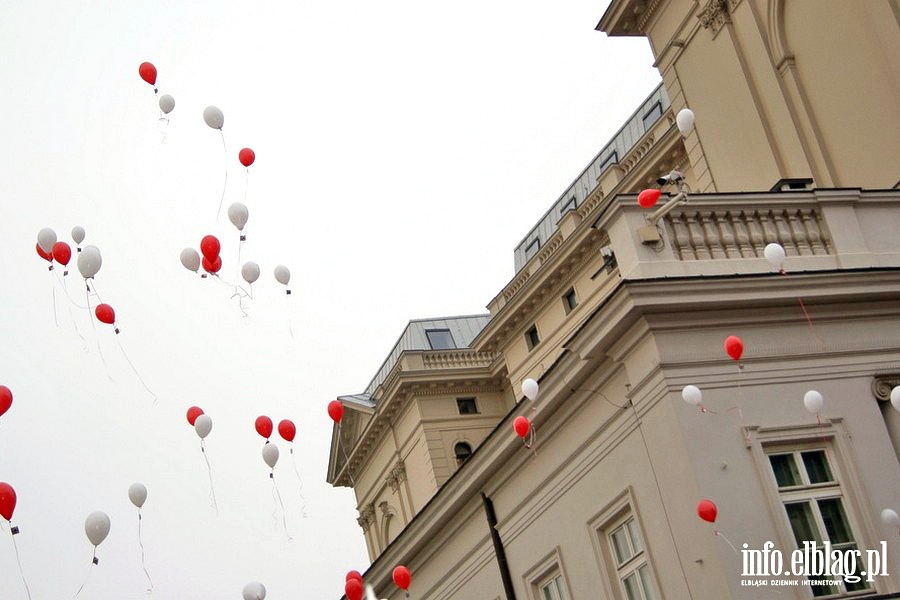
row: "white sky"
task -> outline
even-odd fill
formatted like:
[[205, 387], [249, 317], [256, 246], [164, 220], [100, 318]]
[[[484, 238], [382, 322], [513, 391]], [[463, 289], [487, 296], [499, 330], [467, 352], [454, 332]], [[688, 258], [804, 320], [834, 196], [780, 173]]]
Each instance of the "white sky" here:
[[[84, 518], [95, 509], [109, 513], [113, 526], [80, 599], [146, 599], [137, 535], [136, 510], [127, 499], [127, 486], [139, 480], [149, 488], [142, 538], [156, 598], [239, 598], [244, 584], [255, 579], [267, 585], [269, 598], [339, 598], [346, 570], [368, 566], [352, 493], [324, 483], [331, 427], [324, 406], [338, 394], [361, 392], [410, 318], [479, 313], [513, 275], [513, 248], [658, 82], [646, 39], [609, 38], [593, 29], [609, 2], [465, 1], [442, 7], [414, 1], [195, 2], [5, 2], [0, 7], [0, 194], [2, 205], [0, 324], [0, 382], [14, 390], [14, 406], [0, 418], [0, 480], [11, 483], [20, 497], [13, 521], [23, 531], [16, 538], [33, 599], [71, 599], [88, 574], [92, 550], [83, 531]], [[73, 306], [34, 249], [37, 231], [49, 225], [67, 242], [73, 225], [83, 225], [105, 260], [95, 282], [104, 300], [116, 309], [121, 335], [88, 320], [87, 311]], [[246, 202], [251, 214], [242, 259], [258, 261], [264, 271], [244, 319], [227, 287], [191, 275], [178, 261], [179, 252], [210, 232], [222, 239], [223, 278], [238, 281], [237, 233], [224, 216], [228, 205], [245, 197], [245, 176], [236, 154], [245, 145], [256, 150]], [[298, 427], [295, 454], [309, 515], [301, 519], [299, 488], [284, 441], [276, 475], [284, 501], [290, 542], [281, 526], [253, 422], [259, 414], [292, 419]], [[196, 435], [183, 416], [191, 404], [202, 406], [215, 424], [207, 443], [220, 513], [208, 505], [209, 480]], [[0, 531], [0, 595], [5, 600], [26, 598], [8, 531]], [[212, 103], [224, 110], [229, 174], [223, 217], [215, 219], [223, 185], [223, 149], [219, 134], [202, 123], [202, 110]], [[176, 97], [170, 124], [162, 128], [152, 88], [139, 78], [136, 67], [146, 59], [158, 67], [160, 92]], [[293, 295], [287, 298], [271, 272], [278, 262], [291, 267]], [[84, 286], [72, 260], [67, 290], [83, 306]], [[127, 364], [118, 341], [159, 400], [155, 405]]]

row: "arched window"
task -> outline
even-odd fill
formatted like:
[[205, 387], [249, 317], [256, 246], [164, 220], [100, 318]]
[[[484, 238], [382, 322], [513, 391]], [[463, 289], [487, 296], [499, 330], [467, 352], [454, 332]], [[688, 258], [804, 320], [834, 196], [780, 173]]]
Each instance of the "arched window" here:
[[472, 448], [468, 443], [464, 442], [460, 442], [454, 445], [454, 452], [457, 463], [458, 466], [462, 465], [472, 454]]

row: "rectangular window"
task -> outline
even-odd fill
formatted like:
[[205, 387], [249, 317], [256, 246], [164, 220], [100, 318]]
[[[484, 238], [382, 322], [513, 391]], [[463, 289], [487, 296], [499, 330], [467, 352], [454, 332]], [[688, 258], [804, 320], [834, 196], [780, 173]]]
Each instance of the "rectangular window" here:
[[[776, 486], [798, 549], [804, 549], [804, 542], [815, 542], [820, 549], [825, 541], [830, 542], [833, 550], [845, 551], [859, 549], [846, 512], [841, 486], [835, 475], [827, 448], [805, 447], [788, 451], [769, 451], [767, 455]], [[863, 576], [857, 583], [843, 581], [837, 585], [810, 585], [814, 597], [823, 597], [870, 589], [870, 585]], [[841, 579], [811, 575], [813, 579]], [[819, 550], [820, 557], [824, 559], [824, 553]]]
[[618, 162], [618, 156], [616, 151], [614, 151], [604, 159], [600, 165], [599, 170], [601, 173], [609, 166], [613, 164]]
[[525, 253], [525, 257], [526, 261], [530, 260], [538, 251], [540, 248], [540, 238], [535, 238], [526, 246]]
[[528, 592], [527, 600], [567, 600], [571, 597], [567, 584], [567, 580], [559, 547], [557, 546], [537, 564], [522, 575]]
[[662, 115], [662, 110], [660, 102], [656, 102], [644, 115], [642, 119], [643, 125], [645, 131], [649, 129]]
[[527, 330], [525, 334], [527, 344], [529, 350], [531, 350], [538, 345], [540, 341], [536, 325], [532, 325], [532, 327]]
[[456, 345], [450, 331], [447, 329], [434, 329], [425, 331], [430, 347], [434, 350], [455, 349]]
[[566, 314], [570, 313], [578, 304], [577, 297], [574, 288], [570, 288], [564, 295], [562, 298]]
[[560, 216], [564, 215], [570, 210], [574, 210], [577, 205], [576, 197], [572, 196], [560, 209]]
[[624, 522], [620, 521], [613, 525], [607, 536], [613, 559], [616, 566], [617, 574], [624, 595], [627, 600], [657, 600], [659, 597], [645, 553], [636, 521], [631, 515], [626, 515]]
[[459, 414], [463, 415], [468, 414], [478, 414], [476, 400], [473, 396], [469, 398], [456, 398]]
[[562, 575], [557, 572], [549, 578], [539, 587], [541, 596], [541, 600], [567, 600], [567, 596], [565, 592], [565, 588], [562, 579]]

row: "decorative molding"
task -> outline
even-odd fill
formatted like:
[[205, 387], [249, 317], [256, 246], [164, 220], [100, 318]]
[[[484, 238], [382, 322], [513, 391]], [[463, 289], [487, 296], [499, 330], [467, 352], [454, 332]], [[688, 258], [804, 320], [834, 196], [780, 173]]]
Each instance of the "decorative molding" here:
[[662, 0], [650, 0], [650, 1], [639, 16], [638, 21], [638, 30], [646, 34], [646, 26], [654, 14], [661, 1]]
[[404, 461], [399, 460], [391, 470], [388, 476], [385, 480], [388, 485], [391, 489], [393, 493], [398, 493], [400, 486], [407, 479]]
[[489, 367], [491, 363], [495, 360], [498, 354], [491, 352], [483, 352], [464, 350], [456, 351], [430, 352], [423, 355], [423, 362], [426, 369], [445, 369], [460, 368]]
[[368, 532], [370, 527], [376, 524], [376, 519], [374, 503], [365, 506], [359, 510], [360, 515], [357, 519], [358, 524], [363, 530], [364, 534]]
[[620, 163], [624, 173], [625, 174], [629, 173], [653, 147], [655, 142], [655, 136], [651, 133], [645, 140], [644, 142], [634, 148]]
[[698, 17], [703, 28], [712, 29], [714, 36], [719, 32], [722, 27], [731, 22], [728, 0], [708, 0], [707, 5], [699, 12]]
[[900, 384], [900, 374], [894, 374], [890, 375], [878, 375], [874, 377], [871, 386], [872, 393], [879, 402], [885, 402], [890, 401], [890, 397], [892, 389]]

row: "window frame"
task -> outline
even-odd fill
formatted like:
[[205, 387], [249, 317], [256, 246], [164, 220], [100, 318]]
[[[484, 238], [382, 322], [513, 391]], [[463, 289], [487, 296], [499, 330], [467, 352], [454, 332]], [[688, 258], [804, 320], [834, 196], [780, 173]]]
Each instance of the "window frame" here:
[[559, 214], [561, 219], [568, 211], [577, 209], [577, 199], [575, 195], [572, 195], [560, 209]]
[[[436, 328], [434, 329], [425, 329], [426, 339], [431, 350], [436, 351], [458, 349], [458, 347], [450, 329], [446, 328]], [[452, 343], [452, 346], [447, 348], [435, 348], [431, 337], [429, 333], [446, 333]]]
[[541, 343], [540, 336], [536, 323], [533, 323], [525, 332], [524, 336], [525, 336], [527, 346], [529, 352], [535, 348]]
[[[458, 412], [459, 415], [475, 415], [480, 414], [480, 411], [478, 410], [477, 397], [472, 396], [470, 397], [457, 397], [456, 400]], [[467, 403], [471, 400], [471, 405], [474, 410], [470, 412], [464, 412], [462, 408], [463, 403]]]
[[561, 600], [573, 600], [570, 583], [564, 567], [560, 546], [555, 546], [552, 550], [526, 572], [522, 576], [528, 596], [528, 600], [544, 600], [543, 589], [554, 581], [558, 581], [558, 588], [562, 590]]
[[534, 237], [526, 246], [524, 250], [525, 263], [529, 261], [540, 251], [541, 247], [541, 241], [539, 237]]
[[[563, 294], [562, 299], [566, 315], [570, 314], [579, 304], [577, 294], [574, 288], [575, 287], [571, 287]], [[570, 301], [570, 298], [575, 301], [574, 302]]]
[[[656, 101], [653, 105], [643, 113], [642, 118], [642, 124], [644, 128], [645, 133], [650, 130], [655, 123], [659, 121], [662, 117], [663, 113], [662, 107], [660, 101]], [[659, 110], [658, 115], [651, 123], [647, 124], [647, 118], [656, 111]]]
[[[455, 441], [453, 446], [454, 454], [454, 458], [457, 464], [457, 467], [461, 466], [471, 457], [474, 452], [471, 443], [463, 439]], [[465, 445], [469, 450], [469, 454], [463, 459], [461, 461], [457, 452], [457, 447], [461, 445]]]

